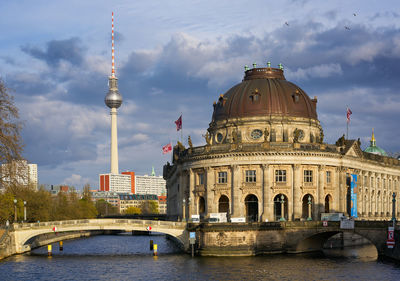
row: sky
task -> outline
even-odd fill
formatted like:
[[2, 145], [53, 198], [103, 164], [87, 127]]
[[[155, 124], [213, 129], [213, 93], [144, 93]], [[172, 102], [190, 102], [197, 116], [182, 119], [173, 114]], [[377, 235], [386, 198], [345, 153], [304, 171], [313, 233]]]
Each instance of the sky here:
[[214, 100], [243, 79], [245, 65], [265, 66], [268, 60], [275, 68], [280, 62], [284, 66], [286, 79], [296, 84], [310, 96], [318, 98], [317, 110], [327, 143], [333, 143], [346, 132], [346, 106], [353, 112], [349, 127], [349, 138], [361, 140], [363, 150], [368, 146], [373, 127], [378, 146], [393, 154], [400, 152], [399, 131], [400, 111], [400, 4], [398, 0], [381, 1], [363, 0], [355, 1], [284, 0], [280, 1], [258, 0], [247, 1], [231, 0], [210, 1], [206, 0], [105, 1], [101, 0], [75, 1], [14, 0], [0, 2], [1, 15], [0, 20], [0, 77], [11, 90], [24, 125], [22, 136], [25, 146], [23, 155], [29, 162], [38, 164], [39, 184], [69, 184], [79, 189], [87, 183], [97, 189], [99, 174], [110, 171], [110, 114], [103, 101], [108, 89], [108, 78], [111, 73], [111, 12], [114, 11], [116, 72], [123, 103], [118, 112], [119, 171], [134, 171], [139, 175], [150, 174], [153, 165], [157, 175], [161, 175], [163, 165], [171, 159], [171, 154], [162, 155], [162, 146], [170, 142], [175, 143], [182, 135], [176, 131], [174, 121], [182, 114], [184, 143], [190, 135], [194, 145], [204, 145], [205, 141], [202, 137], [210, 124]]

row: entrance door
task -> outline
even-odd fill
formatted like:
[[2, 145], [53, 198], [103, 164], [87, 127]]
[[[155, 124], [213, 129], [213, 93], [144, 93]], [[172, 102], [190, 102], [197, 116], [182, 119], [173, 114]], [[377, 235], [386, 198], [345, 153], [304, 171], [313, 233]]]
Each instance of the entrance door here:
[[218, 212], [221, 213], [227, 213], [229, 210], [229, 198], [227, 196], [223, 195], [222, 195], [219, 200], [218, 208]]
[[199, 210], [198, 212], [201, 217], [203, 217], [205, 212], [205, 201], [203, 197], [201, 195], [199, 198], [198, 205]]
[[250, 194], [245, 198], [246, 212], [246, 221], [249, 222], [257, 222], [258, 220], [258, 199], [255, 195], [251, 194]]
[[331, 197], [328, 193], [328, 195], [326, 195], [325, 200], [325, 213], [329, 213], [330, 211], [330, 205], [332, 201]]

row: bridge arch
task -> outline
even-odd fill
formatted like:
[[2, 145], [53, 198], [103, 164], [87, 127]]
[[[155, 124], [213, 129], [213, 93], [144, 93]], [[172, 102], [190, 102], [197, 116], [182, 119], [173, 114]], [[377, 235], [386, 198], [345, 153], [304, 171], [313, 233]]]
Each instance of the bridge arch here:
[[374, 245], [378, 253], [379, 254], [383, 254], [384, 249], [386, 245], [386, 232], [379, 230], [356, 230], [338, 230], [331, 229], [329, 230], [321, 231], [317, 233], [311, 235], [299, 236], [299, 239], [295, 243], [295, 248], [294, 252], [309, 252], [322, 251], [324, 245], [328, 240], [328, 239], [337, 234], [342, 233], [348, 232], [356, 234], [368, 240], [370, 244]]
[[[89, 220], [84, 220], [62, 221], [14, 225], [15, 244], [16, 252], [21, 253], [31, 250], [28, 241], [35, 237], [45, 234], [54, 233], [53, 227], [56, 227], [56, 232], [60, 233], [82, 231], [104, 230], [131, 231], [146, 231], [148, 226], [151, 226], [152, 231], [166, 234], [171, 236], [179, 243], [181, 247], [186, 249], [188, 246], [188, 234], [186, 230], [186, 223], [182, 222], [154, 221], [122, 219], [93, 219]], [[48, 244], [57, 242], [66, 238], [56, 236]]]

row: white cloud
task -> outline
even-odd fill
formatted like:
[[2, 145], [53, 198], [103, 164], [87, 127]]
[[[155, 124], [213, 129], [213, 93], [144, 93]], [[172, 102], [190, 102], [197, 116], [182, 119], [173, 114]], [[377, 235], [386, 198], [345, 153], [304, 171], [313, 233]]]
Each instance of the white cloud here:
[[81, 186], [89, 182], [90, 181], [88, 178], [84, 178], [80, 175], [76, 174], [72, 174], [72, 175], [68, 177], [63, 180], [63, 184], [65, 184], [71, 186]]
[[285, 74], [288, 78], [296, 80], [306, 80], [314, 78], [325, 78], [336, 75], [342, 75], [342, 69], [340, 65], [341, 64], [334, 63], [330, 63], [332, 64], [323, 64], [310, 67], [306, 68], [299, 68], [295, 71], [290, 70], [292, 69], [286, 69]]

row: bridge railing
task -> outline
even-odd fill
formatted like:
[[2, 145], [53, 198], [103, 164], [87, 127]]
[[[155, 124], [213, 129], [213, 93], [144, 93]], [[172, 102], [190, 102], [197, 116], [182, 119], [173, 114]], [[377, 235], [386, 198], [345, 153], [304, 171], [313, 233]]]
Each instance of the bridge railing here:
[[133, 224], [137, 225], [139, 224], [145, 227], [149, 225], [153, 227], [155, 226], [177, 228], [186, 228], [186, 222], [167, 221], [151, 220], [127, 219], [82, 219], [80, 220], [76, 220], [54, 221], [43, 222], [31, 223], [19, 223], [13, 224], [13, 228], [16, 230], [39, 228], [47, 227], [52, 228], [55, 226], [60, 226], [83, 225], [92, 225], [125, 224]]

